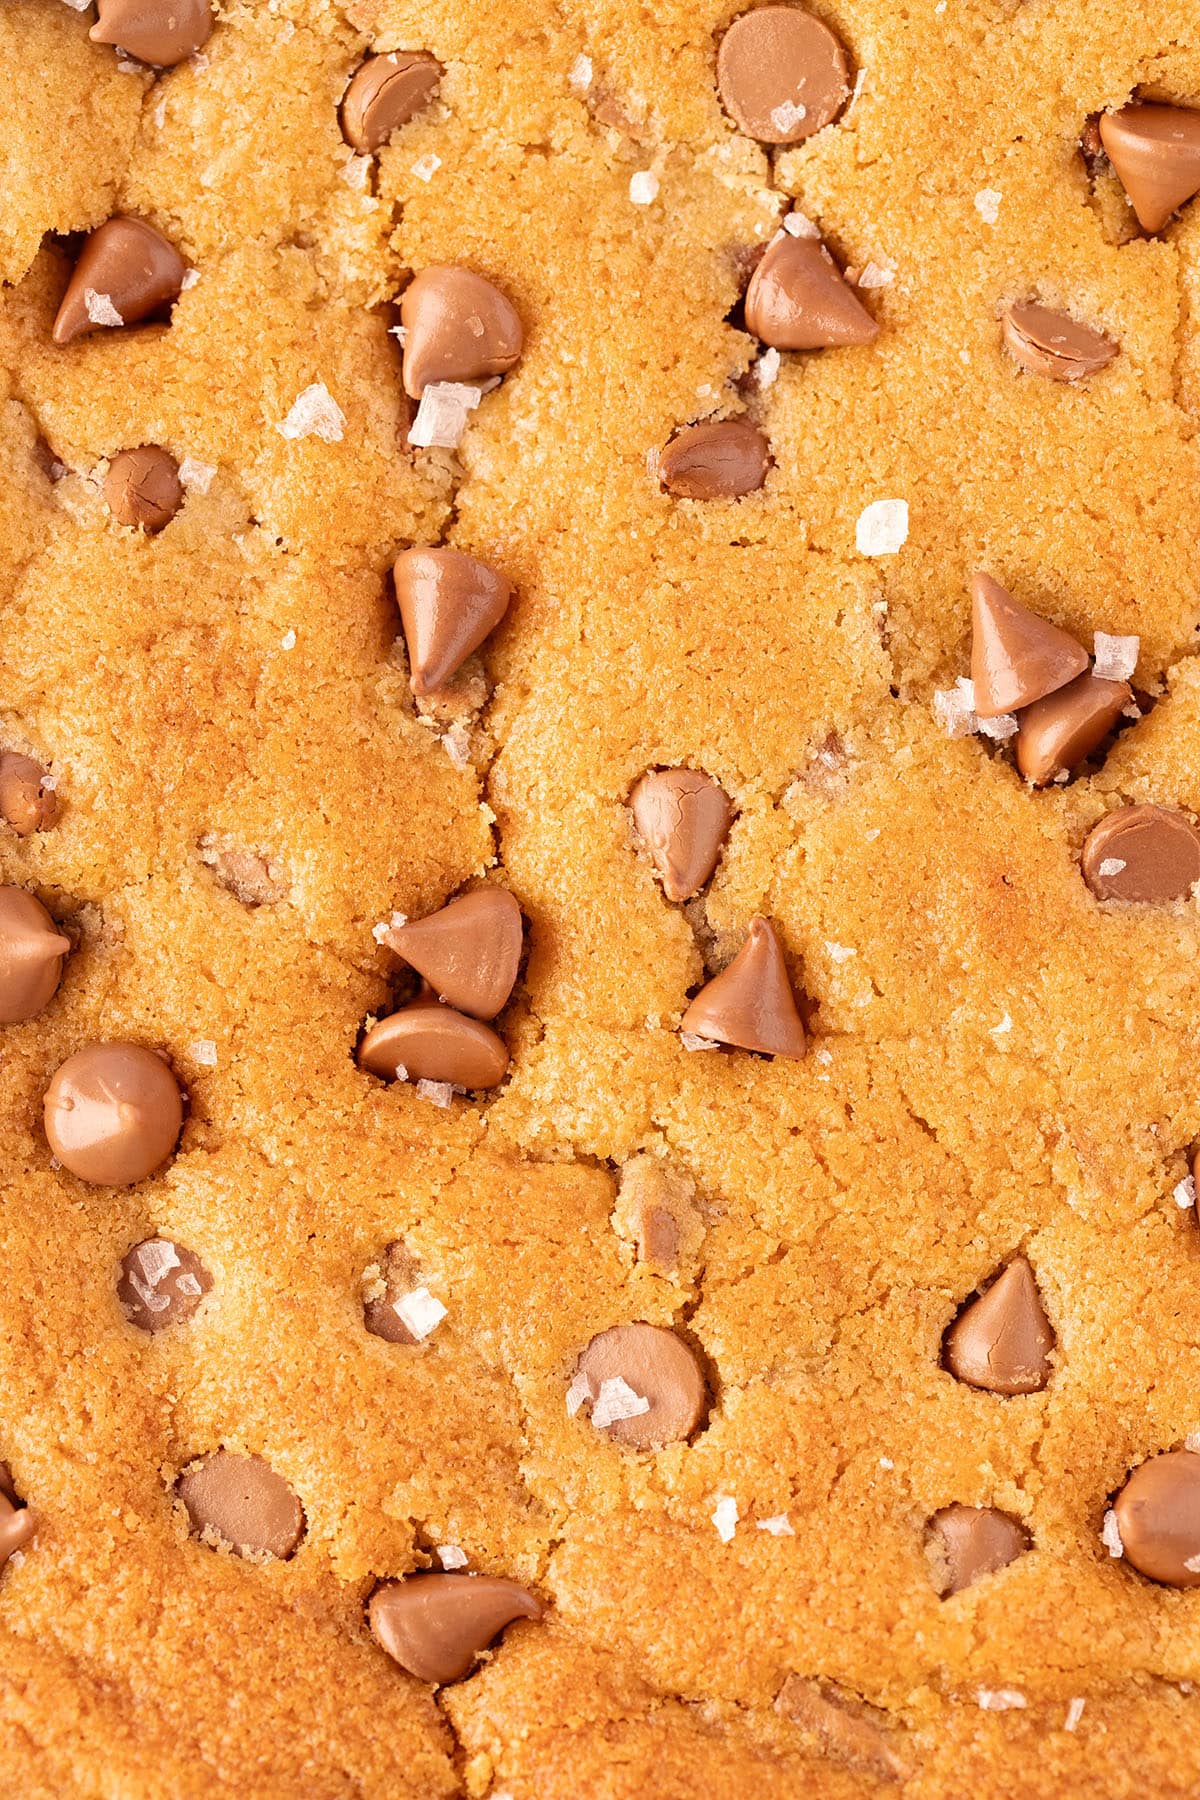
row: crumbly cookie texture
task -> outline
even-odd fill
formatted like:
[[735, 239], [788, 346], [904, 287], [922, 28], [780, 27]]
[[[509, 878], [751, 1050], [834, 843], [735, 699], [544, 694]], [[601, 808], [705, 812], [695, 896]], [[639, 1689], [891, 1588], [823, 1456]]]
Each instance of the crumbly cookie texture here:
[[[0, 881], [33, 894], [72, 948], [41, 1012], [0, 1028], [1, 1451], [8, 1564], [0, 1577], [0, 1776], [19, 1794], [545, 1800], [899, 1794], [910, 1800], [1191, 1792], [1200, 1786], [1198, 1596], [1131, 1567], [1111, 1504], [1132, 1470], [1200, 1430], [1196, 905], [1100, 902], [1079, 872], [1084, 838], [1119, 805], [1200, 813], [1195, 554], [1200, 385], [1200, 202], [1143, 235], [1095, 125], [1132, 98], [1200, 105], [1194, 0], [813, 0], [846, 51], [854, 98], [810, 137], [793, 106], [771, 150], [733, 128], [716, 88], [716, 47], [739, 5], [615, 0], [218, 0], [202, 51], [160, 72], [95, 41], [73, 0], [3, 0], [0, 150], [0, 745], [49, 773], [58, 817], [24, 834], [0, 820]], [[1136, 719], [1067, 781], [1031, 787], [960, 688], [971, 665], [970, 577], [982, 570], [1079, 644], [1136, 637]], [[418, 991], [387, 937], [488, 882], [512, 889], [525, 919], [520, 977], [495, 1025], [513, 1062], [502, 1087], [464, 1097], [450, 1080], [382, 1082], [354, 1062], [362, 1031]], [[131, 1042], [165, 1054], [183, 1093], [183, 1132], [164, 1164], [131, 1187], [89, 1185], [50, 1154], [42, 1100], [55, 1071], [86, 1044]], [[411, 445], [396, 303], [415, 271], [469, 268], [515, 307], [525, 338], [517, 365]], [[463, 1680], [439, 1688], [405, 1671], [371, 1638], [366, 1605], [380, 1582], [465, 1566], [537, 1596]], [[465, 551], [513, 584], [504, 618], [433, 699], [414, 695], [390, 569], [411, 545]], [[787, 212], [798, 243], [815, 230], [879, 333], [837, 349], [768, 351], [742, 328], [745, 282]], [[169, 320], [52, 341], [53, 324], [84, 236], [120, 212], [147, 219], [188, 268]], [[757, 917], [771, 922], [806, 1017], [808, 1055], [771, 1058], [679, 1037], [687, 1002], [734, 961]], [[592, 1340], [630, 1322], [675, 1331], [705, 1392], [694, 1434], [643, 1450], [634, 1389], [567, 1399]], [[688, 768], [719, 784], [734, 812], [707, 889], [673, 904], [626, 805], [646, 771]], [[178, 1478], [219, 1451], [268, 1463], [304, 1514], [285, 1556], [191, 1532]], [[1020, 1258], [1053, 1345], [1015, 1392], [954, 1379], [946, 1332]], [[771, 452], [737, 500], [666, 492], [659, 458], [683, 425], [748, 416]], [[444, 71], [425, 104], [367, 156], [343, 137], [340, 98], [367, 55], [423, 51]], [[153, 1240], [186, 1249], [212, 1283], [164, 1330], [139, 1329], [117, 1290], [130, 1251]], [[955, 1505], [1014, 1520], [1013, 1559], [943, 1598], [928, 1521]], [[103, 493], [112, 458], [149, 445], [177, 463], [183, 503], [154, 533], [115, 521]], [[1034, 304], [1119, 346], [1106, 365], [1025, 335], [1017, 354], [1006, 309]], [[366, 1330], [363, 1277], [401, 1246], [410, 1343]]]

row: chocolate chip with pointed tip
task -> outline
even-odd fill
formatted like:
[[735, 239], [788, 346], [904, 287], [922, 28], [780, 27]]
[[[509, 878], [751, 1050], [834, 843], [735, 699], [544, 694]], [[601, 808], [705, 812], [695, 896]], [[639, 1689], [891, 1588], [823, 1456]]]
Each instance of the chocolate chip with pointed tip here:
[[177, 513], [183, 501], [183, 489], [176, 460], [160, 446], [147, 445], [122, 451], [113, 457], [103, 483], [103, 497], [118, 524], [154, 534], [163, 529]]
[[1142, 1575], [1165, 1585], [1186, 1589], [1200, 1585], [1200, 1455], [1182, 1448], [1151, 1457], [1132, 1472], [1112, 1502], [1125, 1560]]
[[1031, 1541], [1024, 1527], [1009, 1515], [994, 1507], [978, 1507], [954, 1504], [935, 1513], [928, 1522], [929, 1542], [935, 1561], [935, 1578], [939, 1591], [946, 1597], [959, 1593], [987, 1575], [1006, 1567], [1031, 1548]]
[[1132, 690], [1127, 682], [1102, 679], [1088, 672], [1021, 710], [1015, 745], [1017, 768], [1023, 777], [1037, 787], [1054, 782], [1059, 775], [1073, 770], [1086, 759], [1113, 729], [1132, 699]]
[[382, 1583], [372, 1596], [367, 1609], [371, 1631], [381, 1648], [414, 1678], [438, 1685], [453, 1683], [468, 1674], [479, 1656], [508, 1625], [521, 1618], [539, 1622], [545, 1612], [539, 1599], [517, 1582], [493, 1576], [428, 1572]]
[[134, 1244], [122, 1259], [116, 1294], [130, 1324], [151, 1335], [191, 1318], [214, 1283], [198, 1256], [186, 1246], [165, 1238], [153, 1237]]
[[56, 315], [52, 333], [54, 344], [64, 346], [98, 329], [133, 325], [158, 314], [178, 297], [187, 269], [175, 246], [159, 231], [143, 219], [128, 215], [114, 215], [89, 234], [74, 268]]
[[444, 71], [440, 62], [427, 52], [398, 50], [369, 56], [353, 74], [342, 99], [340, 113], [343, 136], [348, 144], [360, 154], [370, 154], [380, 148], [390, 136], [432, 102]]
[[17, 1493], [8, 1464], [0, 1461], [0, 1569], [4, 1566], [14, 1554], [25, 1549], [36, 1534], [37, 1520], [31, 1509], [23, 1505]]
[[1088, 655], [1075, 638], [1035, 613], [989, 575], [978, 571], [971, 577], [972, 619], [971, 679], [974, 685], [974, 709], [978, 717], [987, 719], [1018, 711], [1064, 686], [1088, 669]]
[[369, 1028], [357, 1051], [358, 1067], [385, 1080], [406, 1079], [448, 1083], [471, 1092], [496, 1087], [507, 1072], [510, 1058], [503, 1040], [487, 1025], [433, 999], [421, 998]]
[[1152, 234], [1161, 231], [1174, 213], [1200, 191], [1200, 109], [1153, 103], [1132, 103], [1116, 112], [1102, 115], [1099, 121], [1099, 136], [1143, 229]]
[[208, 41], [214, 28], [215, 20], [209, 0], [97, 0], [97, 21], [88, 33], [93, 42], [118, 46], [129, 55], [149, 65], [162, 68], [175, 66], [202, 48]]
[[179, 1085], [165, 1061], [151, 1050], [127, 1041], [93, 1042], [69, 1057], [57, 1070], [46, 1090], [43, 1108], [45, 1132], [53, 1153], [70, 1172], [90, 1184], [117, 1187], [139, 1182], [156, 1171], [174, 1151], [182, 1125], [183, 1111]]
[[722, 104], [739, 129], [759, 142], [778, 145], [799, 143], [836, 119], [850, 97], [847, 58], [840, 40], [823, 21], [798, 6], [767, 5], [748, 12], [733, 21], [721, 39], [717, 57], [717, 84]]
[[[696, 1355], [675, 1331], [643, 1322], [634, 1322], [613, 1327], [595, 1336], [580, 1355], [572, 1385], [586, 1388], [580, 1400], [595, 1425], [613, 1439], [635, 1450], [655, 1450], [668, 1443], [685, 1441], [697, 1430], [706, 1412], [708, 1396], [704, 1375]], [[636, 1402], [649, 1403], [640, 1410], [606, 1419], [601, 1411], [606, 1383], [618, 1381]]]
[[453, 549], [415, 546], [399, 554], [394, 565], [393, 578], [411, 669], [410, 688], [420, 698], [443, 688], [467, 657], [483, 643], [505, 616], [514, 594], [510, 581], [479, 559]]
[[746, 417], [736, 417], [722, 420], [707, 420], [678, 429], [661, 454], [657, 471], [663, 489], [675, 498], [705, 501], [740, 498], [763, 487], [771, 464], [770, 448], [764, 434]]
[[58, 820], [58, 800], [55, 788], [49, 784], [46, 770], [35, 759], [19, 752], [6, 750], [0, 752], [0, 816], [21, 837], [52, 829]]
[[284, 1561], [293, 1555], [305, 1533], [305, 1514], [298, 1497], [263, 1457], [238, 1454], [222, 1449], [190, 1465], [179, 1477], [174, 1490], [186, 1509], [192, 1530], [199, 1538], [216, 1539], [239, 1556], [266, 1556]]
[[71, 941], [59, 932], [52, 918], [36, 896], [12, 885], [0, 887], [0, 1025], [21, 1022], [40, 1015], [58, 990], [66, 956], [71, 952]]
[[513, 895], [499, 885], [489, 885], [459, 897], [429, 916], [386, 931], [383, 941], [423, 976], [440, 998], [458, 1010], [479, 1019], [490, 1020], [504, 1007], [515, 983], [522, 949], [523, 925], [520, 907]]
[[806, 1053], [806, 1034], [776, 929], [770, 921], [758, 916], [751, 920], [746, 943], [726, 969], [709, 981], [689, 1004], [681, 1021], [680, 1031], [734, 1047], [796, 1059]]
[[871, 343], [878, 335], [879, 327], [847, 282], [819, 237], [795, 236], [784, 229], [771, 242], [751, 277], [744, 302], [745, 329], [768, 345], [783, 351], [806, 351]]
[[1081, 868], [1084, 880], [1097, 899], [1161, 905], [1184, 899], [1200, 877], [1200, 832], [1182, 812], [1150, 803], [1123, 807], [1107, 815], [1089, 832], [1081, 853]]
[[979, 1296], [965, 1305], [946, 1334], [943, 1359], [949, 1372], [969, 1386], [1009, 1397], [1039, 1392], [1046, 1387], [1052, 1371], [1048, 1358], [1055, 1345], [1055, 1337], [1044, 1310], [1036, 1279], [1027, 1258], [1016, 1256]]
[[405, 392], [418, 400], [428, 384], [448, 382], [470, 383], [505, 374], [515, 366], [524, 348], [524, 331], [514, 306], [494, 284], [471, 270], [437, 264], [420, 271], [403, 291], [400, 303], [401, 324], [404, 330], [403, 373]]
[[1119, 345], [1098, 329], [1081, 323], [1070, 316], [1032, 302], [1008, 304], [1002, 315], [1003, 339], [1015, 358], [1028, 372], [1063, 382], [1078, 382], [1102, 370], [1118, 355]]
[[630, 812], [668, 899], [683, 902], [697, 894], [713, 874], [733, 816], [732, 804], [719, 783], [702, 771], [685, 768], [649, 770], [633, 786], [629, 799]]

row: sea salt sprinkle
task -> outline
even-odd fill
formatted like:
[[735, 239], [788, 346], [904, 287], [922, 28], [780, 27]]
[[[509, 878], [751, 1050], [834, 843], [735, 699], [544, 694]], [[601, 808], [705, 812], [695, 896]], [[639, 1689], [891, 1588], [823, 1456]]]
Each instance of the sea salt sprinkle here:
[[909, 529], [909, 510], [907, 501], [899, 499], [885, 499], [870, 503], [859, 516], [856, 525], [856, 548], [860, 554], [872, 557], [895, 554], [907, 540]]
[[424, 1341], [447, 1315], [447, 1308], [425, 1287], [419, 1287], [397, 1299], [393, 1304], [393, 1309], [401, 1321], [417, 1341]]
[[756, 1520], [756, 1528], [761, 1531], [765, 1531], [774, 1536], [795, 1536], [794, 1530], [786, 1513], [783, 1513]]
[[179, 465], [179, 480], [185, 488], [203, 495], [207, 493], [217, 473], [217, 466], [208, 464], [188, 454], [183, 457]]
[[469, 384], [446, 382], [428, 384], [423, 391], [416, 416], [408, 434], [408, 442], [415, 447], [458, 449], [466, 426], [468, 413], [479, 406], [481, 390]]
[[1104, 858], [1099, 865], [1099, 875], [1106, 877], [1113, 877], [1120, 874], [1126, 867], [1125, 860], [1118, 858]]
[[423, 182], [428, 183], [436, 172], [442, 165], [441, 158], [434, 153], [430, 152], [419, 159], [412, 167], [412, 174]]
[[999, 191], [986, 187], [974, 196], [974, 205], [977, 212], [984, 222], [993, 225], [997, 222], [1003, 196]]
[[801, 211], [793, 210], [782, 219], [782, 228], [794, 237], [812, 239], [820, 237], [820, 231], [816, 224]]
[[281, 648], [287, 651], [294, 649], [297, 641], [297, 637], [294, 628], [290, 628], [280, 641]]
[[756, 375], [760, 390], [774, 385], [781, 367], [781, 355], [777, 348], [769, 347], [759, 358], [755, 366]]
[[771, 122], [780, 133], [789, 133], [805, 120], [808, 108], [797, 102], [786, 101], [773, 108], [770, 114]]
[[1014, 736], [1019, 729], [1019, 723], [1014, 714], [1005, 714], [989, 719], [979, 719], [974, 710], [975, 698], [974, 685], [971, 680], [959, 677], [953, 689], [936, 691], [933, 697], [933, 709], [936, 717], [949, 737], [955, 738], [978, 733], [994, 741], [1002, 741]]
[[454, 1085], [448, 1082], [420, 1079], [415, 1083], [415, 1091], [419, 1097], [443, 1109], [451, 1107], [454, 1090]]
[[591, 85], [593, 77], [593, 64], [591, 58], [582, 52], [576, 58], [567, 76], [568, 86], [578, 94], [586, 93]]
[[859, 275], [857, 286], [861, 289], [870, 291], [891, 285], [895, 277], [895, 265], [888, 262], [880, 265], [870, 260]]
[[459, 1545], [451, 1543], [443, 1545], [437, 1547], [436, 1554], [443, 1570], [456, 1570], [467, 1566], [469, 1558]]
[[1070, 1700], [1064, 1722], [1063, 1729], [1068, 1732], [1075, 1731], [1082, 1717], [1085, 1706], [1085, 1700], [1081, 1697], [1075, 1697]]
[[372, 929], [372, 935], [376, 944], [383, 944], [389, 932], [402, 928], [407, 922], [407, 915], [400, 912], [393, 912], [389, 919], [385, 921], [379, 921]]
[[651, 171], [638, 171], [631, 176], [628, 190], [630, 202], [637, 205], [649, 205], [657, 198], [660, 187], [659, 177]]
[[738, 1502], [731, 1496], [719, 1495], [710, 1518], [722, 1542], [727, 1543], [731, 1541], [735, 1534], [739, 1518]]
[[701, 1052], [721, 1049], [719, 1042], [705, 1038], [697, 1034], [680, 1031], [680, 1040], [684, 1048], [690, 1052]]
[[1182, 1210], [1195, 1206], [1197, 1197], [1195, 1179], [1189, 1175], [1180, 1181], [1173, 1190], [1173, 1195], [1176, 1205]]
[[299, 395], [285, 419], [275, 427], [285, 439], [294, 440], [314, 435], [327, 442], [341, 441], [346, 420], [345, 415], [323, 383], [313, 383]]
[[591, 1387], [589, 1378], [584, 1371], [578, 1371], [573, 1379], [566, 1393], [566, 1409], [569, 1416], [575, 1416], [584, 1402], [591, 1399]]
[[601, 1429], [619, 1421], [639, 1416], [650, 1410], [650, 1399], [640, 1395], [619, 1376], [602, 1380], [591, 1414], [591, 1421], [594, 1427]]
[[1104, 1515], [1101, 1538], [1111, 1558], [1121, 1558], [1124, 1553], [1124, 1547], [1120, 1532], [1117, 1514], [1110, 1508]]
[[203, 1067], [216, 1067], [218, 1062], [218, 1056], [216, 1044], [211, 1040], [199, 1040], [189, 1045], [190, 1053], [195, 1061]]
[[1018, 1690], [1006, 1688], [994, 1689], [980, 1688], [977, 1692], [977, 1704], [982, 1710], [995, 1711], [1006, 1711], [1027, 1707], [1026, 1697]]
[[1140, 651], [1140, 638], [1136, 635], [1122, 636], [1096, 632], [1094, 636], [1094, 662], [1092, 672], [1097, 678], [1118, 681], [1128, 681], [1135, 671]]
[[85, 287], [84, 292], [85, 307], [88, 319], [94, 324], [112, 327], [121, 327], [124, 322], [109, 296], [94, 289]]

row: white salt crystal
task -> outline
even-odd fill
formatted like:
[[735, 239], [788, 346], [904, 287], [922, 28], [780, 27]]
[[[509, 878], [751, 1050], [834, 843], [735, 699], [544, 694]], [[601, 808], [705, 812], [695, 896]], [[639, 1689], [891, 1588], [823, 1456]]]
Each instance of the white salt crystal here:
[[1094, 663], [1092, 672], [1097, 678], [1118, 681], [1128, 681], [1135, 671], [1140, 650], [1140, 638], [1136, 635], [1112, 635], [1097, 631], [1094, 635]]
[[870, 503], [859, 516], [856, 526], [856, 548], [860, 554], [873, 557], [897, 553], [908, 537], [909, 523], [909, 510], [907, 501], [898, 499], [886, 499]]
[[1003, 196], [999, 191], [985, 187], [974, 196], [974, 207], [984, 222], [993, 225], [997, 222], [999, 211]]
[[880, 835], [880, 828], [871, 828], [864, 833], [865, 840], [869, 842], [874, 842]]
[[441, 165], [441, 159], [434, 153], [430, 152], [419, 159], [412, 167], [412, 174], [422, 181], [428, 183]]
[[769, 116], [772, 123], [780, 133], [789, 133], [805, 120], [808, 109], [802, 104], [786, 101], [773, 108]]
[[1196, 1554], [1188, 1558], [1185, 1558], [1183, 1566], [1191, 1573], [1200, 1573], [1200, 1554]]
[[148, 1311], [158, 1313], [166, 1311], [170, 1305], [170, 1296], [157, 1293], [154, 1288], [149, 1286], [131, 1271], [129, 1279], [134, 1292]]
[[1194, 1453], [1200, 1452], [1200, 1431], [1194, 1431], [1186, 1436], [1184, 1440], [1184, 1447], [1188, 1450]]
[[142, 1275], [149, 1285], [156, 1288], [172, 1269], [180, 1266], [180, 1260], [172, 1242], [156, 1238], [148, 1240], [139, 1247], [137, 1255]]
[[878, 1460], [879, 1468], [889, 1471], [894, 1470], [894, 1462], [891, 1458], [884, 1456], [880, 1456]]
[[112, 327], [121, 327], [124, 322], [109, 296], [94, 289], [85, 287], [84, 294], [85, 307], [88, 319], [94, 324]]
[[879, 289], [889, 285], [894, 281], [895, 271], [894, 266], [880, 265], [870, 260], [860, 275], [857, 284], [860, 289], [868, 290]]
[[1085, 1708], [1085, 1700], [1079, 1696], [1070, 1700], [1064, 1722], [1063, 1729], [1068, 1732], [1074, 1732], [1079, 1724]]
[[342, 440], [346, 417], [323, 383], [314, 383], [305, 389], [295, 401], [286, 418], [276, 429], [286, 439], [293, 440], [309, 436], [315, 436], [329, 443]]
[[1104, 1515], [1101, 1537], [1110, 1557], [1115, 1559], [1123, 1556], [1124, 1548], [1116, 1513], [1110, 1508]]
[[447, 382], [429, 384], [423, 389], [417, 414], [408, 434], [408, 442], [417, 447], [436, 447], [457, 449], [466, 426], [468, 412], [478, 407], [480, 399], [479, 389], [468, 384]]
[[593, 65], [591, 60], [586, 54], [580, 53], [576, 59], [567, 75], [568, 85], [578, 93], [585, 93], [590, 87], [593, 77]]
[[92, 0], [64, 0], [64, 3], [68, 5], [72, 9], [78, 12], [86, 11]]
[[659, 178], [651, 171], [639, 171], [631, 176], [628, 189], [630, 202], [641, 206], [651, 204], [658, 196], [660, 185]]
[[389, 920], [378, 922], [371, 931], [375, 942], [382, 944], [390, 931], [397, 930], [404, 926], [407, 922], [407, 915], [394, 911]]
[[202, 1290], [198, 1278], [193, 1274], [185, 1272], [176, 1278], [176, 1289], [178, 1293], [193, 1297], [200, 1297]]
[[447, 1314], [447, 1308], [425, 1287], [418, 1287], [393, 1302], [393, 1310], [417, 1341], [422, 1341], [429, 1336]]
[[415, 1085], [415, 1091], [422, 1098], [443, 1109], [450, 1108], [454, 1091], [453, 1084], [447, 1082], [419, 1079]]
[[989, 1028], [989, 1034], [997, 1036], [1004, 1034], [1011, 1030], [1013, 1021], [1010, 1014], [1006, 1011], [1002, 1017], [1001, 1021], [993, 1027]]
[[727, 1544], [734, 1537], [739, 1518], [739, 1511], [737, 1503], [733, 1497], [723, 1495], [717, 1497], [715, 1508], [711, 1516], [712, 1521], [722, 1542]]
[[599, 1430], [619, 1421], [642, 1415], [650, 1410], [650, 1400], [640, 1395], [620, 1377], [616, 1376], [602, 1381], [591, 1414], [591, 1423]]
[[214, 1040], [198, 1040], [189, 1047], [194, 1060], [202, 1066], [209, 1067], [216, 1067], [218, 1060], [217, 1048]]
[[793, 210], [782, 219], [782, 228], [794, 237], [811, 239], [820, 237], [819, 227], [801, 211]]
[[976, 718], [975, 728], [982, 735], [994, 741], [1003, 741], [1015, 735], [1020, 729], [1018, 719], [1013, 714], [1004, 714], [991, 718]]
[[575, 1416], [584, 1402], [591, 1400], [591, 1387], [589, 1379], [585, 1372], [579, 1370], [573, 1379], [566, 1393], [566, 1408], [569, 1416]]
[[294, 628], [290, 628], [280, 641], [282, 649], [290, 651], [296, 647], [297, 637]]
[[758, 1530], [767, 1532], [775, 1536], [795, 1536], [794, 1530], [786, 1513], [782, 1513], [756, 1521], [756, 1526]]
[[942, 727], [952, 739], [972, 734], [975, 730], [977, 722], [974, 710], [974, 687], [972, 682], [965, 678], [958, 678], [954, 689], [936, 691], [933, 697], [933, 711]]
[[781, 365], [781, 358], [779, 350], [771, 346], [760, 357], [756, 365], [757, 380], [760, 388], [768, 388], [776, 382]]
[[832, 942], [827, 941], [825, 947], [832, 960], [838, 964], [857, 956], [857, 949]]
[[447, 1544], [437, 1547], [437, 1555], [442, 1568], [446, 1570], [456, 1570], [467, 1566], [469, 1558], [458, 1544]]
[[455, 768], [463, 771], [470, 766], [470, 736], [466, 728], [457, 724], [440, 737], [440, 741], [444, 750]]
[[190, 491], [194, 490], [202, 495], [207, 493], [218, 469], [189, 454], [184, 456], [179, 466], [179, 477], [183, 486]]
[[716, 1050], [721, 1047], [718, 1042], [690, 1032], [680, 1031], [680, 1040], [686, 1050], [693, 1052]]
[[1189, 1175], [1179, 1182], [1173, 1190], [1173, 1196], [1176, 1204], [1181, 1210], [1186, 1209], [1196, 1204], [1196, 1186], [1194, 1178]]
[[1027, 1704], [1026, 1698], [1020, 1691], [1013, 1689], [999, 1689], [993, 1690], [981, 1688], [977, 1694], [977, 1703], [982, 1710], [1003, 1711], [1024, 1708]]
[[1104, 877], [1114, 877], [1122, 872], [1126, 866], [1125, 860], [1117, 858], [1104, 858], [1099, 865], [1099, 874]]
[[366, 189], [371, 166], [371, 158], [367, 156], [351, 155], [341, 168], [340, 175], [343, 182], [353, 189], [361, 191]]

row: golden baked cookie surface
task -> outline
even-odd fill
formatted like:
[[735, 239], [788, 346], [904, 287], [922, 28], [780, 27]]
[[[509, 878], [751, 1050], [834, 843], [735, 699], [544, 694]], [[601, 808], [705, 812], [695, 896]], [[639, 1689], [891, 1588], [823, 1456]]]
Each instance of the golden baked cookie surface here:
[[[0, 8], [0, 168], [0, 748], [36, 765], [0, 765], [0, 880], [46, 908], [12, 913], [32, 1015], [0, 1024], [0, 1188], [8, 1268], [0, 1314], [0, 1453], [20, 1506], [0, 1515], [0, 1775], [20, 1794], [567, 1797], [1190, 1793], [1200, 1782], [1192, 1688], [1200, 1676], [1183, 1488], [1167, 1494], [1183, 1548], [1164, 1583], [1160, 1523], [1118, 1497], [1130, 1473], [1200, 1433], [1196, 902], [1099, 899], [1080, 871], [1085, 839], [1120, 807], [1199, 817], [1195, 422], [1200, 400], [1200, 200], [1142, 228], [1096, 123], [1131, 102], [1200, 107], [1200, 29], [1186, 1], [932, 0], [813, 3], [844, 50], [850, 98], [812, 135], [785, 105], [774, 146], [737, 130], [716, 83], [730, 3], [220, 0], [201, 49], [159, 69], [89, 37], [96, 7], [10, 0]], [[1022, 779], [1013, 738], [964, 702], [979, 570], [1131, 686], [1116, 726], [1042, 786]], [[484, 1093], [358, 1067], [364, 1029], [420, 1000], [402, 924], [494, 886], [514, 894], [525, 922], [516, 988], [491, 1012], [494, 967], [455, 965], [453, 1061], [497, 1035], [507, 1072]], [[168, 1159], [126, 1187], [79, 1178], [43, 1102], [56, 1070], [87, 1045], [159, 1050], [181, 1091], [183, 1130]], [[471, 270], [497, 367], [432, 446], [416, 422], [413, 274]], [[794, 245], [818, 231], [859, 323], [832, 348], [773, 350], [745, 329], [747, 281], [790, 213]], [[115, 214], [144, 219], [187, 270], [167, 316], [112, 327], [96, 289], [75, 341], [55, 342], [55, 319], [87, 238]], [[526, 1593], [460, 1677], [432, 1676], [438, 1589], [401, 1589], [386, 1645], [368, 1603], [381, 1585], [465, 1569]], [[444, 596], [487, 628], [437, 694], [413, 696], [396, 558], [416, 545], [462, 552], [512, 587], [443, 563], [410, 596], [427, 625]], [[767, 1023], [804, 1056], [738, 1048], [744, 987], [707, 1003], [724, 1048], [679, 1027], [688, 1004], [741, 953], [760, 917], [784, 970]], [[674, 900], [627, 803], [648, 770], [706, 776], [704, 832]], [[396, 51], [437, 59], [415, 111], [373, 150], [347, 143], [338, 110], [353, 72]], [[149, 531], [113, 518], [109, 465], [142, 445], [166, 451], [182, 492]], [[768, 467], [749, 438], [665, 454], [682, 427], [734, 418], [766, 440]], [[804, 275], [804, 330], [831, 296], [825, 266], [783, 249]], [[1029, 303], [1100, 336], [1045, 347]], [[739, 483], [738, 497], [687, 498], [679, 479]], [[164, 1279], [180, 1317], [149, 1330]], [[1018, 1553], [964, 1579], [997, 1542]]]

